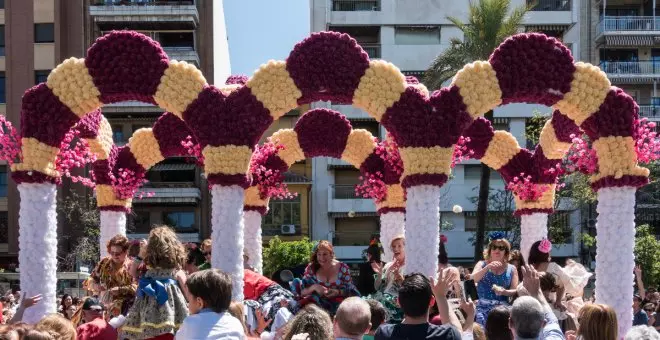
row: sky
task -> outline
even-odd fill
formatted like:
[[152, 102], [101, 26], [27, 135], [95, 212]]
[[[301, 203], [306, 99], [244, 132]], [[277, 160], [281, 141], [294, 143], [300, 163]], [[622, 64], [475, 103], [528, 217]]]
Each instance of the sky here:
[[231, 74], [242, 74], [251, 76], [258, 67], [271, 59], [280, 60], [286, 59], [294, 45], [306, 37], [310, 30], [310, 15], [309, 0], [224, 0], [224, 11], [228, 38], [231, 69]]

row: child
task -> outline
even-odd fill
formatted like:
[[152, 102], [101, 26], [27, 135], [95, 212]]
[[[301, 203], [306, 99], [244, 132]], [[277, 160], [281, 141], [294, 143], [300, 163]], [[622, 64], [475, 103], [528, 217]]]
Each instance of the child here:
[[186, 282], [187, 288], [186, 294], [189, 302], [189, 307], [191, 315], [186, 318], [176, 335], [177, 340], [198, 339], [215, 339], [242, 340], [246, 339], [242, 323], [237, 319], [227, 312], [231, 302], [231, 293], [232, 289], [231, 278], [226, 274], [216, 269], [210, 269], [193, 273]]
[[121, 338], [138, 339], [174, 339], [174, 334], [188, 314], [188, 309], [184, 295], [186, 288], [186, 276], [182, 269], [186, 259], [186, 251], [174, 232], [169, 227], [158, 227], [151, 230], [147, 244], [144, 260], [147, 267], [146, 273], [140, 278], [135, 303], [130, 309], [120, 333]]
[[363, 340], [373, 340], [376, 331], [382, 323], [383, 324], [387, 319], [387, 312], [384, 306], [379, 301], [371, 299], [367, 299], [366, 301], [369, 305], [371, 314], [371, 328], [367, 334], [363, 336]]

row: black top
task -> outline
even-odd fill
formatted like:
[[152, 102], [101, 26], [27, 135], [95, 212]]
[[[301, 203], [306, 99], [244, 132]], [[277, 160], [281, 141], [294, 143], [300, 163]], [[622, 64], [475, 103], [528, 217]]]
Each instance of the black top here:
[[369, 262], [365, 262], [360, 264], [359, 265], [359, 276], [356, 283], [356, 287], [362, 296], [366, 296], [372, 294], [376, 292], [374, 285], [375, 285], [375, 279], [374, 277], [375, 273]]
[[424, 324], [411, 325], [407, 324], [385, 324], [380, 326], [375, 334], [375, 340], [417, 340], [421, 339], [442, 340], [461, 340], [461, 335], [454, 327], [446, 325], [439, 326], [428, 323]]

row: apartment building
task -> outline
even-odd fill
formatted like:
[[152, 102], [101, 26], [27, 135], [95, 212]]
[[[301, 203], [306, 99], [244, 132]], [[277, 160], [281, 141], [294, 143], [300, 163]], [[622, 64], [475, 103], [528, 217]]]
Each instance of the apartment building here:
[[[347, 33], [354, 37], [372, 58], [381, 58], [397, 65], [404, 74], [423, 78], [424, 72], [435, 57], [449, 46], [450, 38], [462, 38], [462, 32], [446, 18], [451, 16], [466, 20], [469, 1], [419, 0], [312, 0], [311, 5], [311, 31], [333, 30]], [[314, 158], [313, 162], [312, 189], [312, 238], [332, 240], [339, 258], [350, 260], [359, 259], [371, 236], [379, 232], [379, 221], [374, 204], [371, 200], [355, 197], [354, 186], [359, 180], [359, 171], [341, 160], [326, 158]], [[453, 170], [453, 178], [445, 185], [441, 201], [442, 222], [451, 225], [451, 230], [443, 232], [449, 237], [448, 252], [453, 262], [472, 262], [473, 250], [471, 239], [476, 228], [476, 204], [471, 200], [478, 195], [480, 163], [472, 160], [456, 166]], [[561, 39], [573, 52], [577, 60], [580, 54], [579, 0], [540, 0], [525, 19], [524, 31], [539, 31]], [[522, 104], [510, 104], [495, 110], [494, 124], [496, 129], [511, 131], [522, 146], [527, 144], [524, 133], [527, 120], [533, 116], [535, 111], [550, 113], [550, 108], [538, 105]], [[569, 243], [552, 252], [554, 257], [576, 256], [580, 250], [575, 238], [582, 222], [578, 211], [564, 203], [554, 218], [567, 230]], [[385, 130], [364, 112], [349, 105], [336, 105], [332, 103], [318, 103], [314, 106], [328, 107], [342, 112], [351, 122], [354, 128], [366, 128], [380, 138], [385, 137]], [[491, 172], [491, 188], [504, 190], [504, 184], [497, 172]], [[488, 220], [493, 230], [502, 224], [503, 216], [494, 211]], [[454, 204], [463, 206], [463, 212], [457, 215], [451, 211]], [[513, 0], [512, 6], [525, 5], [525, 0]]]

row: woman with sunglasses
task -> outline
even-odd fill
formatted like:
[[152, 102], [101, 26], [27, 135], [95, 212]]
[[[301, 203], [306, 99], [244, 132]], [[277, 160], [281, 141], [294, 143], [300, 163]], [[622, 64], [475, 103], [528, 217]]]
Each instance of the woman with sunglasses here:
[[121, 314], [125, 314], [134, 298], [137, 286], [134, 282], [130, 269], [132, 261], [127, 257], [130, 243], [127, 237], [123, 235], [116, 235], [107, 242], [107, 250], [109, 255], [101, 260], [83, 286], [99, 296], [104, 305], [109, 305], [109, 313], [107, 313], [107, 318], [112, 318]]
[[495, 307], [501, 305], [508, 305], [508, 297], [513, 296], [516, 292], [516, 288], [519, 282], [517, 271], [513, 265], [508, 264], [511, 248], [509, 241], [504, 238], [504, 233], [500, 232], [491, 232], [489, 236], [490, 241], [487, 249], [485, 253], [485, 260], [478, 262], [473, 271], [471, 277], [477, 285], [477, 292], [479, 297], [476, 308], [476, 321], [483, 326], [485, 325], [488, 313]]

